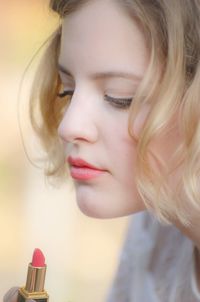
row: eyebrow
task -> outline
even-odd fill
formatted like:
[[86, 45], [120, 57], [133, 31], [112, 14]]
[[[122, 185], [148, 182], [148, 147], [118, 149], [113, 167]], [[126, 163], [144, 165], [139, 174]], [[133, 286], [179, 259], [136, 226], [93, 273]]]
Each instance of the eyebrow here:
[[[101, 79], [112, 78], [121, 78], [130, 79], [138, 81], [140, 81], [142, 80], [142, 76], [138, 75], [138, 74], [126, 72], [120, 71], [102, 71], [104, 72], [99, 72], [91, 74], [90, 77], [91, 78], [95, 80]], [[71, 73], [65, 67], [60, 64], [58, 64], [58, 70], [67, 75], [71, 77], [73, 77]]]

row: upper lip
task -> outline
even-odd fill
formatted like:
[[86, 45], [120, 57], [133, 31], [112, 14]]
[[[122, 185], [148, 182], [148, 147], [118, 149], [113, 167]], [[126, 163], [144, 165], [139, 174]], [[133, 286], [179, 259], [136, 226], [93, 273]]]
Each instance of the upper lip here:
[[104, 170], [100, 168], [93, 165], [92, 165], [84, 160], [80, 158], [74, 158], [70, 156], [67, 158], [67, 162], [72, 166], [87, 168], [98, 170]]

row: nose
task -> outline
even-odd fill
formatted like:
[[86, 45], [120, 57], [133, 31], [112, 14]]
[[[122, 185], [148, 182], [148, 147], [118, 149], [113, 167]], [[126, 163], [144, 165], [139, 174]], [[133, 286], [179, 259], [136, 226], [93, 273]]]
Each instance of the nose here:
[[76, 95], [75, 96], [75, 92], [68, 107], [65, 112], [61, 121], [58, 128], [58, 134], [64, 142], [69, 142], [88, 142], [92, 143], [96, 141], [98, 137], [97, 124], [95, 117], [97, 116], [97, 112], [95, 110], [94, 100], [89, 99], [85, 97]]

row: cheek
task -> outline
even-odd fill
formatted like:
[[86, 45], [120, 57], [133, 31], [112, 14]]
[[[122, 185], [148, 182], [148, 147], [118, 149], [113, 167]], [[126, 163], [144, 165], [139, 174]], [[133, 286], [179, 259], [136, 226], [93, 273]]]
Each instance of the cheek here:
[[132, 187], [135, 186], [136, 174], [137, 147], [136, 143], [129, 135], [129, 134], [119, 130], [117, 136], [113, 137], [113, 139], [108, 142], [109, 145], [108, 150], [110, 149], [111, 153], [110, 154], [110, 158], [111, 162], [110, 163], [113, 170], [113, 174], [117, 179], [119, 183], [120, 186], [124, 186], [126, 191], [127, 189], [131, 190]]
[[132, 163], [135, 156], [136, 148], [135, 142], [130, 136], [128, 132], [128, 127], [129, 113], [120, 111], [112, 111], [112, 115], [107, 113], [104, 114], [105, 118], [103, 122], [102, 130], [101, 134], [102, 142], [104, 150], [107, 150], [108, 157], [110, 162], [111, 166], [120, 170], [123, 171], [127, 168], [127, 164], [128, 162]]

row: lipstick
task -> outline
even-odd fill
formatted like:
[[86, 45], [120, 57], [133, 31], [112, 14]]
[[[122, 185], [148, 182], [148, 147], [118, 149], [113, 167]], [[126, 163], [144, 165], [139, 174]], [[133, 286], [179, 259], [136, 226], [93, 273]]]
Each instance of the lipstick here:
[[26, 285], [25, 286], [20, 288], [18, 294], [18, 298], [17, 302], [26, 302], [31, 299], [36, 301], [39, 302], [47, 302], [49, 297], [47, 293], [44, 289], [44, 286], [46, 271], [45, 257], [40, 249], [36, 248], [34, 251], [31, 264], [29, 263], [27, 275]]
[[105, 173], [106, 171], [94, 166], [79, 158], [72, 158], [70, 155], [67, 160], [70, 166], [70, 171], [71, 177], [77, 180], [82, 180], [82, 181], [86, 180], [90, 180]]

